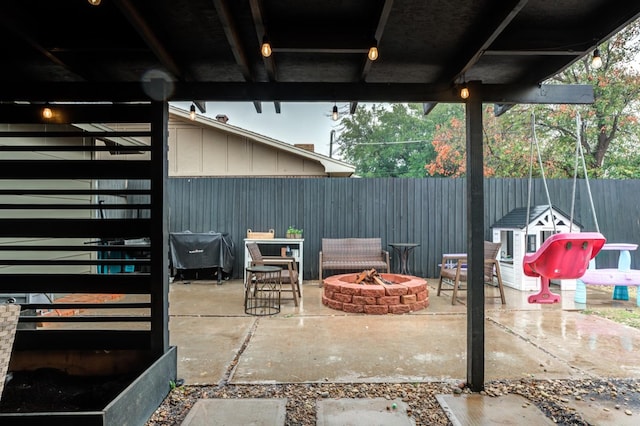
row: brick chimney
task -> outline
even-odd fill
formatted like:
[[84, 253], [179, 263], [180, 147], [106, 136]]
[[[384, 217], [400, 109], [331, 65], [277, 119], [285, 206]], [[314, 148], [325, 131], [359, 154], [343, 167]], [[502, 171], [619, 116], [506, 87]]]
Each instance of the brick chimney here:
[[295, 147], [299, 148], [312, 152], [314, 152], [314, 144], [294, 144]]
[[216, 120], [222, 123], [227, 123], [229, 119], [227, 115], [221, 114], [219, 114], [215, 116]]

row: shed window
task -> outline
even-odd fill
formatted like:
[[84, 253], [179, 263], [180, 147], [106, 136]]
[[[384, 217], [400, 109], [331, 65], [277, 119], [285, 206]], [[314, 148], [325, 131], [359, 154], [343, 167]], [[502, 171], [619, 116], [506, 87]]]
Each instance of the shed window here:
[[541, 234], [541, 239], [542, 237], [541, 243], [543, 243], [548, 238], [553, 235], [554, 235], [554, 232], [552, 231], [542, 231]]
[[534, 234], [527, 234], [526, 239], [527, 252], [530, 253], [536, 252], [537, 248], [536, 241], [536, 235]]

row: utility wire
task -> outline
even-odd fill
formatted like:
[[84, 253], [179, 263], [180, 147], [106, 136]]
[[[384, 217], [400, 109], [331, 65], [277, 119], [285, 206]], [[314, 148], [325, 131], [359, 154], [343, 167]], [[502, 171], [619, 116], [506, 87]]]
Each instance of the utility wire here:
[[375, 145], [382, 145], [403, 144], [421, 143], [425, 143], [428, 141], [421, 140], [418, 140], [414, 141], [401, 141], [381, 142], [374, 142], [356, 143], [352, 145], [354, 146]]

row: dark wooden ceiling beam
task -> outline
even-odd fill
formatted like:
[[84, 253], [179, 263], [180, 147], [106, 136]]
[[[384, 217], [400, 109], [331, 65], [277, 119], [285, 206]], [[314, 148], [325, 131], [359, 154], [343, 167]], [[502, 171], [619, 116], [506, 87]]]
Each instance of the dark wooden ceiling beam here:
[[[463, 46], [457, 54], [452, 56], [456, 59], [445, 66], [443, 71], [435, 81], [455, 83], [468, 70], [477, 62], [484, 53], [524, 7], [529, 0], [512, 0], [508, 2], [500, 2], [500, 11], [493, 10], [478, 19], [483, 21], [482, 25], [477, 25], [484, 30], [481, 34], [470, 35], [464, 39], [474, 41]], [[430, 111], [436, 106], [423, 105], [423, 110]]]
[[[600, 44], [611, 38], [611, 37], [640, 16], [640, 2], [627, 2], [625, 8], [626, 16], [633, 16], [634, 18], [625, 20], [621, 18], [614, 8], [610, 7], [608, 4], [603, 6], [600, 11], [594, 14], [591, 20], [582, 23], [583, 28], [604, 28], [609, 29], [595, 34], [591, 31], [591, 37], [583, 36], [582, 38], [590, 41], [582, 50], [586, 53], [591, 51]], [[540, 65], [536, 68], [535, 73], [538, 78], [542, 75], [543, 79], [538, 81], [543, 81], [566, 70], [583, 57], [579, 55], [570, 60], [564, 57], [553, 58], [549, 57]], [[522, 80], [531, 82], [534, 71], [532, 69], [529, 74], [523, 73], [521, 77]]]
[[[250, 0], [250, 6], [258, 45], [261, 46], [265, 37], [267, 34], [265, 26], [264, 14], [262, 0]], [[273, 53], [271, 56], [267, 57], [262, 56], [263, 62], [270, 82], [274, 82], [278, 80], [277, 70]], [[280, 102], [275, 101], [274, 106], [276, 113], [281, 113], [281, 107]]]
[[[192, 76], [186, 71], [181, 68], [173, 58], [169, 51], [167, 50], [148, 24], [138, 12], [129, 0], [112, 0], [115, 5], [130, 23], [159, 61], [175, 78], [185, 81], [193, 80]], [[206, 111], [206, 101], [191, 99], [197, 107], [200, 112], [204, 114]]]
[[205, 114], [206, 112], [206, 101], [201, 101], [194, 101], [193, 102], [196, 106], [200, 112], [200, 113]]
[[24, 30], [25, 25], [17, 25], [18, 19], [12, 16], [9, 16], [7, 11], [4, 11], [0, 16], [0, 25], [12, 33], [52, 63], [61, 67], [67, 71], [85, 80], [89, 80], [82, 72], [64, 62], [52, 52], [45, 48]]
[[239, 66], [244, 79], [247, 81], [254, 81], [253, 73], [252, 73], [247, 54], [238, 31], [237, 26], [227, 3], [225, 0], [213, 0], [213, 2], [217, 12], [230, 48], [236, 62]]
[[512, 108], [516, 104], [495, 104], [494, 107], [494, 116], [498, 117], [502, 115]]
[[437, 102], [425, 102], [427, 103], [423, 103], [423, 113], [425, 116], [429, 114], [435, 107], [437, 104]]
[[[356, 100], [362, 102], [442, 102], [459, 103], [463, 102], [452, 86], [414, 83], [262, 83], [236, 82], [214, 83], [191, 83], [175, 82], [173, 86], [173, 91], [169, 101], [190, 101], [195, 98], [210, 101], [216, 101], [311, 102], [324, 101], [328, 102]], [[59, 102], [88, 101], [106, 101], [119, 102], [150, 101], [142, 85], [135, 83], [50, 83], [46, 84], [5, 82], [0, 82], [0, 91], [5, 99], [20, 101], [44, 102], [54, 99]], [[471, 93], [471, 96], [480, 96], [484, 103], [509, 104], [513, 103], [566, 104], [588, 104], [594, 101], [593, 89], [592, 85], [529, 85], [523, 84], [501, 85], [487, 85], [479, 84], [477, 93]]]
[[[262, 1], [258, 0], [250, 0], [250, 6], [258, 45], [261, 46], [264, 40], [267, 36]], [[268, 74], [271, 80], [276, 81], [275, 63], [274, 65], [272, 56], [266, 58], [262, 56]]]
[[475, 34], [469, 34], [465, 39], [465, 45], [461, 47], [457, 54], [453, 55], [454, 60], [446, 66], [443, 72], [439, 77], [437, 81], [454, 82], [473, 66], [496, 39], [512, 21], [524, 7], [529, 0], [511, 0], [499, 2], [499, 10], [490, 10], [478, 19], [483, 21], [481, 26], [478, 22], [479, 31]]
[[588, 53], [591, 49], [585, 51], [581, 50], [580, 51], [574, 50], [546, 50], [542, 49], [536, 50], [537, 49], [527, 50], [488, 50], [484, 51], [483, 55], [486, 56], [577, 56], [581, 57]]
[[[383, 4], [374, 35], [375, 42], [379, 45], [383, 35], [393, 4], [393, 0], [385, 0]], [[365, 82], [372, 66], [372, 62], [366, 56], [361, 71], [359, 81], [361, 82]], [[357, 101], [352, 101], [350, 105], [350, 114], [354, 114], [357, 107]]]
[[129, 0], [112, 0], [112, 1], [129, 22], [165, 68], [178, 79], [185, 79], [186, 76], [184, 72], [175, 61], [172, 56], [155, 34], [151, 28], [134, 7]]
[[[234, 19], [226, 0], [213, 0], [213, 2], [221, 22], [228, 43], [235, 60], [239, 67], [244, 79], [249, 82], [255, 81], [254, 74], [251, 68], [246, 49], [243, 44]], [[262, 113], [262, 107], [259, 101], [253, 101], [257, 113]]]
[[591, 29], [590, 33], [593, 34], [596, 28], [608, 29], [608, 31], [599, 30], [593, 38], [593, 45], [595, 46], [609, 39], [640, 16], [640, 2], [634, 1], [632, 2], [626, 2], [624, 6], [626, 16], [634, 16], [634, 18], [627, 20], [621, 20], [619, 11], [615, 7], [610, 4], [603, 5], [599, 13], [594, 14], [593, 19], [588, 22], [581, 22], [582, 26]]

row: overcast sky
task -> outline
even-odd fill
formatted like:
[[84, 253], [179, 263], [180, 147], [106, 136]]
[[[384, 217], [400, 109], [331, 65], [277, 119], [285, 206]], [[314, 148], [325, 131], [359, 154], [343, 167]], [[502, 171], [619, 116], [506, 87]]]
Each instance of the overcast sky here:
[[[333, 104], [323, 102], [311, 103], [301, 103], [285, 102], [281, 103], [281, 113], [276, 115], [273, 103], [262, 102], [262, 113], [257, 113], [252, 102], [206, 102], [206, 115], [213, 118], [220, 113], [229, 116], [229, 124], [248, 130], [291, 144], [315, 144], [315, 151], [328, 156], [331, 130], [336, 128], [339, 122], [335, 122], [330, 118]], [[188, 111], [191, 104], [187, 102], [177, 102], [171, 104]], [[337, 106], [342, 110], [348, 107], [346, 103]]]

